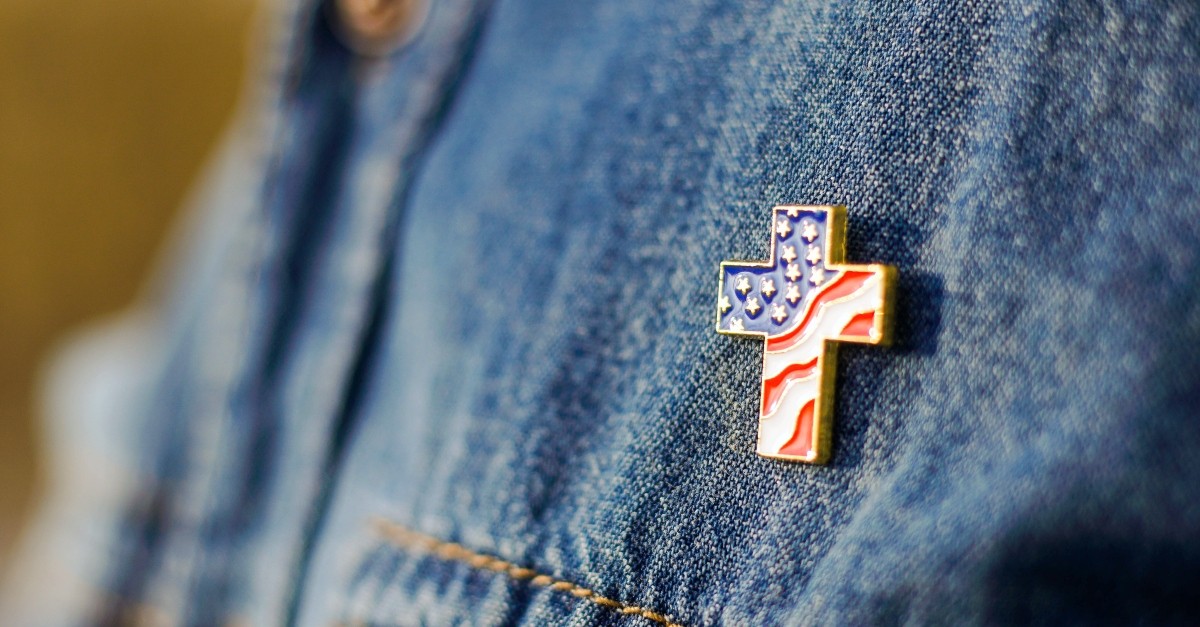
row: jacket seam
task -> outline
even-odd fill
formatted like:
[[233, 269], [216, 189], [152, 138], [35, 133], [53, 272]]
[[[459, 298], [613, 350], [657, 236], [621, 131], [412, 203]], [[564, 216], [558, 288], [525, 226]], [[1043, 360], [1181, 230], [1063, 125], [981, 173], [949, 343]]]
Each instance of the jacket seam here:
[[500, 558], [473, 550], [458, 543], [447, 541], [409, 528], [393, 521], [381, 518], [373, 518], [372, 525], [378, 534], [392, 545], [405, 551], [429, 553], [443, 560], [461, 563], [478, 570], [485, 570], [506, 575], [512, 580], [572, 595], [621, 614], [631, 616], [638, 616], [667, 627], [684, 627], [666, 615], [643, 606], [627, 603], [601, 595], [584, 586], [531, 569]]

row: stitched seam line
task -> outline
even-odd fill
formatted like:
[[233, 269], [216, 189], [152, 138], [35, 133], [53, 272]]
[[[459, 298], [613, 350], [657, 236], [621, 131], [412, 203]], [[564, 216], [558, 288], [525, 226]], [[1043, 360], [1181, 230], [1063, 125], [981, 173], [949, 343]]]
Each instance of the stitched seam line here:
[[371, 521], [377, 532], [393, 545], [406, 550], [422, 550], [445, 560], [463, 563], [475, 569], [486, 570], [503, 574], [517, 581], [527, 582], [531, 585], [569, 594], [625, 615], [639, 616], [667, 627], [683, 627], [663, 614], [638, 605], [629, 604], [603, 596], [583, 586], [526, 568], [496, 557], [474, 551], [458, 543], [448, 542], [432, 536], [418, 532], [386, 519], [376, 518]]

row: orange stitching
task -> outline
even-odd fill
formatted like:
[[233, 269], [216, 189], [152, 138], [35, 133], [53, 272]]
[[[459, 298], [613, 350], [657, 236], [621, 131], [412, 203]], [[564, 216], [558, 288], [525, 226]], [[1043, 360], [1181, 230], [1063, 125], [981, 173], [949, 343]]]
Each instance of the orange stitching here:
[[390, 542], [403, 549], [421, 549], [445, 560], [463, 562], [475, 568], [504, 574], [515, 580], [526, 581], [532, 585], [564, 592], [626, 615], [636, 615], [667, 627], [683, 627], [665, 615], [640, 606], [628, 604], [602, 596], [585, 587], [525, 568], [499, 558], [479, 553], [457, 543], [448, 542], [410, 529], [388, 520], [377, 518], [372, 521], [378, 533]]

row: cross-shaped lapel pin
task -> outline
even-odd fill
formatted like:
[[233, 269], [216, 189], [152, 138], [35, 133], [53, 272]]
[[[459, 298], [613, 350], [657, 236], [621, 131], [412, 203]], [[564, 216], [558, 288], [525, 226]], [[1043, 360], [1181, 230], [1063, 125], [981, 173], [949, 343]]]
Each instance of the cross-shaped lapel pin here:
[[763, 337], [765, 341], [757, 453], [765, 457], [819, 464], [829, 460], [832, 443], [832, 419], [836, 342], [883, 344], [890, 343], [891, 301], [896, 268], [879, 264], [843, 265], [845, 242], [845, 208], [841, 206], [802, 206], [786, 205], [773, 208], [770, 259], [764, 262], [722, 262], [717, 311], [717, 331], [724, 334]]

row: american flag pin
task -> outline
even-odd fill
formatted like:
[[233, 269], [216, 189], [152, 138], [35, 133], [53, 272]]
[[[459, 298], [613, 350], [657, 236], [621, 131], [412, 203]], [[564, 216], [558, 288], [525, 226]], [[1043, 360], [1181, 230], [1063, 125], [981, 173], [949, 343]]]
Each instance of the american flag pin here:
[[772, 210], [770, 259], [762, 262], [722, 262], [717, 307], [717, 331], [724, 334], [765, 338], [757, 454], [769, 458], [818, 464], [828, 462], [832, 446], [832, 413], [837, 342], [890, 344], [892, 300], [897, 273], [894, 267], [880, 264], [844, 265], [846, 209], [842, 206], [808, 206], [782, 205]]

